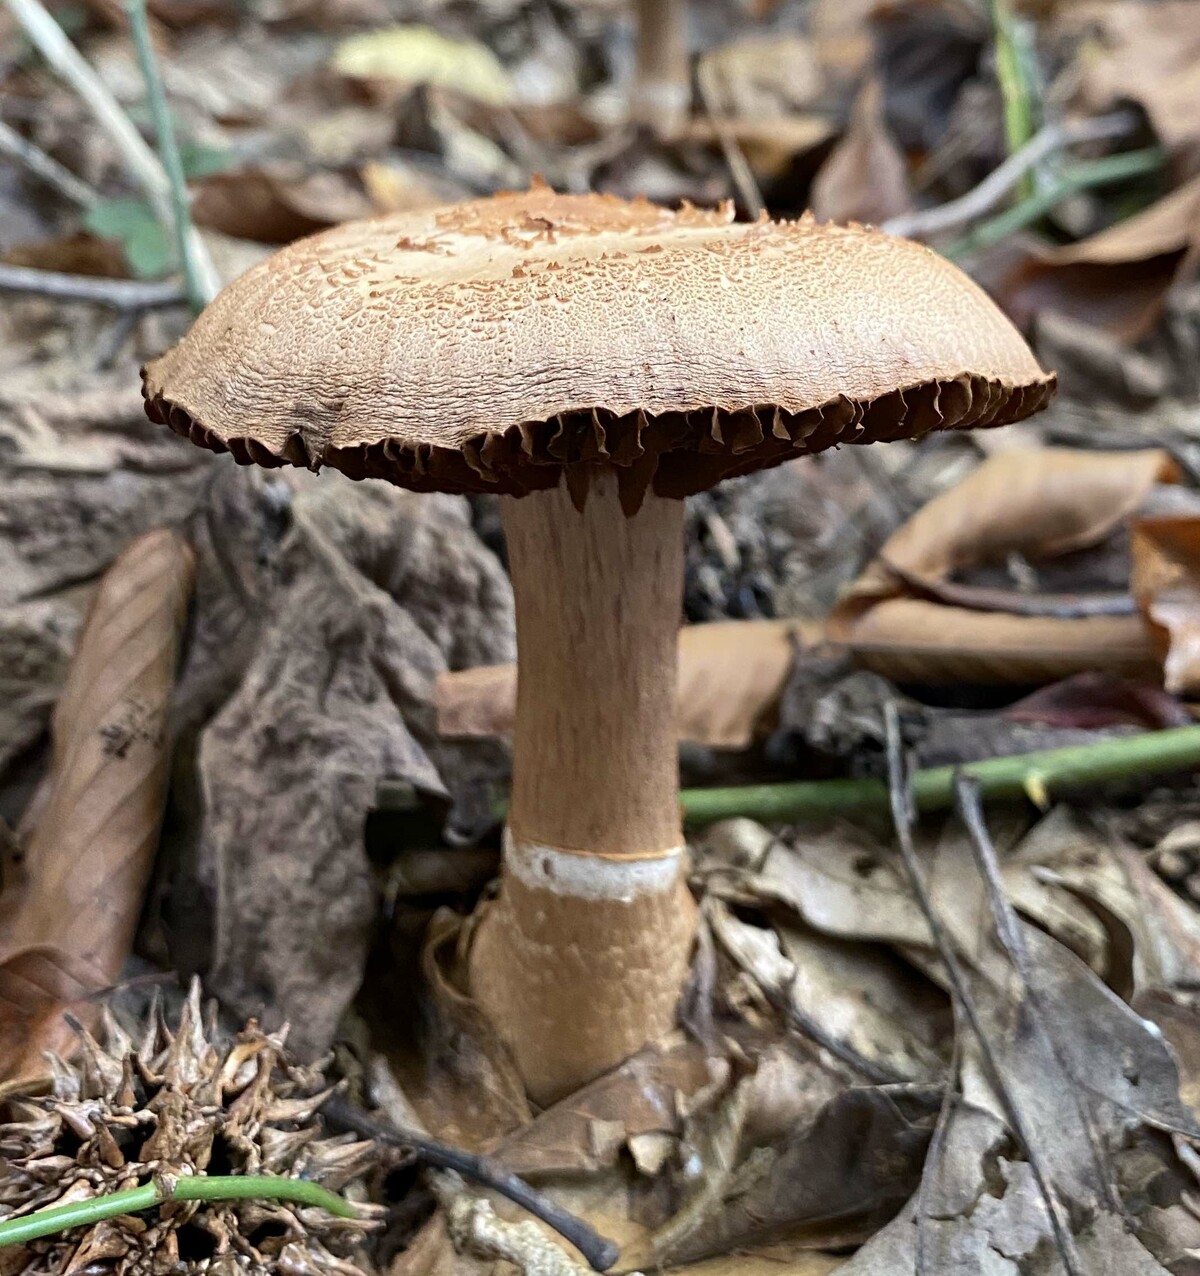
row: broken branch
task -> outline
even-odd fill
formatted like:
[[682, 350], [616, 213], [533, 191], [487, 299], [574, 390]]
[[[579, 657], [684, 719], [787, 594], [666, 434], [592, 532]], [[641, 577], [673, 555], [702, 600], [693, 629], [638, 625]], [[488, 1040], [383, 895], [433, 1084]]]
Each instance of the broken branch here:
[[0, 292], [11, 292], [63, 301], [73, 301], [104, 305], [124, 313], [163, 308], [186, 302], [187, 298], [176, 283], [168, 281], [139, 281], [78, 275], [0, 263]]

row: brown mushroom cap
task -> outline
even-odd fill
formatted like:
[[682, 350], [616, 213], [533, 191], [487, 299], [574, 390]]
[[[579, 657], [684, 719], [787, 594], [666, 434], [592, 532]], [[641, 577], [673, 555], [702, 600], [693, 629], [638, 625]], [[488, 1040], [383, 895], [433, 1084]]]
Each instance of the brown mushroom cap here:
[[929, 249], [867, 228], [820, 225], [812, 220], [734, 224], [731, 209], [671, 211], [609, 196], [564, 196], [537, 185], [527, 192], [343, 225], [287, 247], [224, 289], [182, 341], [143, 372], [148, 414], [193, 440], [247, 464], [333, 466], [356, 478], [375, 476], [413, 489], [520, 494], [586, 473], [588, 461], [617, 466], [626, 507], [636, 508], [649, 484], [662, 496], [686, 496], [722, 480], [842, 443], [912, 438], [936, 429], [1002, 425], [1045, 406], [1055, 389], [1009, 321], [965, 274]]

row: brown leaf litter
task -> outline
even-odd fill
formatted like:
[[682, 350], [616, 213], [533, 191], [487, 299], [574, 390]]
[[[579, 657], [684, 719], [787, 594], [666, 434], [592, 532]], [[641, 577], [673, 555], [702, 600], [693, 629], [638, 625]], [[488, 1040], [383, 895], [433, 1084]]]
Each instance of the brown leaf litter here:
[[53, 715], [51, 772], [26, 814], [22, 858], [15, 882], [6, 877], [0, 903], [0, 995], [4, 1029], [0, 1044], [0, 1074], [19, 1077], [39, 1070], [42, 1051], [65, 1048], [63, 1008], [90, 1019], [92, 1009], [82, 1000], [114, 983], [129, 952], [157, 847], [169, 771], [166, 721], [193, 575], [193, 554], [173, 532], [157, 531], [138, 537], [117, 559], [98, 587]]
[[842, 596], [829, 619], [829, 638], [848, 645], [863, 666], [898, 681], [1032, 684], [1048, 682], [1097, 667], [1135, 677], [1154, 676], [1157, 661], [1148, 636], [1137, 614], [1045, 616], [1010, 614], [995, 610], [961, 605], [979, 599], [952, 593], [943, 601], [931, 601], [955, 572], [1015, 555], [1039, 560], [1098, 543], [1134, 514], [1156, 483], [1172, 478], [1173, 466], [1164, 451], [1108, 453], [1045, 449], [1034, 452], [1007, 452], [989, 458], [964, 481], [929, 502], [885, 544], [876, 559]]
[[363, 844], [363, 826], [382, 778], [403, 780], [428, 797], [449, 804], [464, 833], [490, 818], [486, 783], [505, 768], [505, 755], [493, 742], [441, 740], [431, 702], [434, 679], [444, 670], [508, 658], [513, 652], [512, 594], [499, 564], [474, 536], [461, 498], [422, 499], [383, 484], [351, 485], [302, 473], [265, 484], [231, 467], [214, 482], [199, 530], [200, 569], [196, 631], [182, 674], [179, 699], [181, 801], [166, 843], [166, 880], [181, 883], [179, 892], [167, 890], [165, 919], [176, 944], [211, 971], [210, 987], [240, 1014], [268, 1012], [293, 1021], [298, 1050], [326, 1048], [360, 982], [376, 917], [376, 892]]

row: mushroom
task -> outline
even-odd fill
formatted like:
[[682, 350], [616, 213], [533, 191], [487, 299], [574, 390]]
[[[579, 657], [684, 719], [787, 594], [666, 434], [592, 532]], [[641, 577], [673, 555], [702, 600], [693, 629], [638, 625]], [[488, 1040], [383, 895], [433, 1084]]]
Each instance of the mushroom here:
[[731, 208], [669, 210], [605, 195], [560, 196], [539, 184], [529, 191], [340, 226], [284, 249], [223, 290], [182, 341], [143, 371], [147, 411], [153, 419], [244, 464], [326, 466], [419, 490], [501, 494], [516, 601], [519, 667], [512, 792], [498, 898], [483, 906], [468, 960], [470, 988], [509, 1044], [532, 1098], [547, 1103], [603, 1072], [670, 1028], [688, 970], [695, 925], [678, 804], [674, 688], [682, 577], [683, 498], [721, 481], [839, 444], [913, 438], [938, 429], [1004, 425], [1044, 407], [1054, 390], [1016, 330], [973, 282], [929, 249], [867, 228], [820, 225], [814, 221], [734, 223]]

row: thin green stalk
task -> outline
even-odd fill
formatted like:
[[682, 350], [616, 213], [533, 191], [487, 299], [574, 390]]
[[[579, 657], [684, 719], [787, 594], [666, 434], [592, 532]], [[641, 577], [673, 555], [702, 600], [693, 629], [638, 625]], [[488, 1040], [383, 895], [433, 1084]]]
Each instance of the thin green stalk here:
[[191, 221], [186, 184], [181, 158], [149, 33], [146, 0], [127, 0], [127, 12], [155, 130], [160, 158], [169, 182], [171, 211], [177, 254], [184, 277], [186, 293], [193, 310], [198, 313], [213, 296], [213, 281], [204, 278], [192, 246], [195, 231]]
[[[982, 797], [995, 799], [1025, 796], [1044, 806], [1052, 794], [1113, 781], [1168, 774], [1200, 767], [1200, 725], [1146, 733], [1093, 744], [985, 760], [957, 768], [948, 766], [918, 771], [912, 777], [912, 793], [919, 810], [932, 811], [950, 808], [954, 800], [954, 779], [958, 770], [978, 780]], [[889, 789], [881, 779], [837, 779], [727, 788], [685, 790], [681, 797], [686, 823], [700, 825], [735, 816], [746, 816], [765, 822], [783, 822], [843, 814], [888, 811]]]
[[1035, 193], [1012, 207], [983, 222], [970, 233], [940, 251], [952, 259], [989, 247], [1044, 216], [1065, 199], [1086, 189], [1118, 182], [1158, 170], [1165, 162], [1165, 152], [1159, 147], [1149, 147], [1089, 161], [1081, 161], [1070, 166], [1055, 185]]
[[122, 1215], [134, 1213], [170, 1201], [280, 1200], [321, 1208], [338, 1217], [353, 1218], [356, 1211], [344, 1198], [310, 1181], [276, 1176], [197, 1176], [179, 1177], [169, 1193], [164, 1193], [158, 1182], [64, 1205], [51, 1207], [0, 1223], [0, 1247], [15, 1245]]
[[1036, 100], [1030, 43], [1021, 21], [1012, 11], [1010, 0], [989, 0], [995, 43], [996, 74], [1003, 101], [1006, 148], [1009, 154], [1014, 153], [1027, 143], [1037, 130]]

